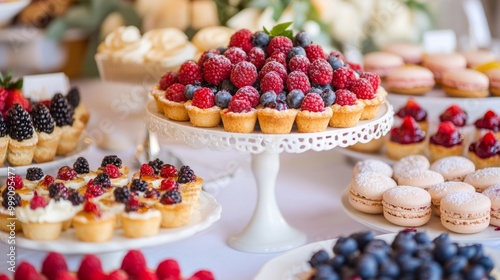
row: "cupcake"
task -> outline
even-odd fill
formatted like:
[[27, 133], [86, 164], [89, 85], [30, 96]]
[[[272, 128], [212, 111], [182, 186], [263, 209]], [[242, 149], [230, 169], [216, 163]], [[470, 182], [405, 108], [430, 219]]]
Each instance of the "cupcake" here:
[[177, 73], [173, 71], [168, 71], [160, 78], [159, 83], [152, 86], [150, 90], [150, 93], [153, 97], [155, 101], [156, 106], [158, 113], [163, 114], [164, 114], [164, 111], [162, 103], [160, 102], [160, 98], [165, 96], [166, 94], [166, 89], [175, 83], [178, 83]]
[[114, 213], [102, 211], [98, 204], [88, 200], [84, 205], [83, 210], [79, 212], [73, 217], [72, 222], [78, 240], [86, 242], [105, 242], [111, 240], [113, 234], [115, 222], [115, 217]]
[[475, 139], [478, 139], [483, 135], [489, 131], [493, 132], [495, 134], [496, 138], [500, 139], [500, 117], [496, 112], [492, 110], [488, 110], [482, 117], [478, 119], [474, 122], [475, 130]]
[[194, 91], [193, 98], [185, 103], [185, 108], [188, 114], [190, 122], [193, 126], [200, 127], [214, 127], [219, 125], [221, 117], [220, 116], [220, 109], [215, 103], [215, 98], [214, 94], [211, 89], [206, 87], [202, 87]]
[[38, 138], [38, 142], [35, 148], [33, 160], [35, 162], [40, 163], [52, 161], [56, 155], [57, 149], [62, 133], [61, 127], [55, 127], [55, 122], [50, 113], [49, 109], [45, 105], [41, 104], [38, 104], [33, 107], [31, 114], [32, 116], [33, 125]]
[[429, 142], [429, 160], [432, 162], [445, 157], [454, 156], [458, 156], [463, 155], [464, 149], [464, 139], [463, 135], [461, 135], [453, 124], [453, 123], [447, 121], [440, 124], [436, 133], [430, 137]]
[[480, 169], [488, 167], [493, 167], [500, 166], [500, 144], [498, 140], [493, 132], [488, 132], [475, 142], [470, 144], [468, 152], [468, 156], [471, 161], [475, 163], [476, 169]]
[[8, 134], [7, 124], [4, 119], [2, 114], [0, 114], [0, 166], [4, 166], [3, 165], [7, 157], [7, 153], [8, 147], [10, 140], [10, 138]]
[[160, 211], [156, 209], [152, 206], [140, 202], [136, 196], [132, 196], [126, 205], [124, 213], [121, 214], [123, 233], [125, 237], [134, 238], [153, 236], [158, 234], [161, 222], [162, 216]]
[[423, 131], [428, 132], [428, 125], [429, 123], [427, 119], [427, 111], [422, 108], [417, 102], [414, 98], [409, 98], [406, 103], [404, 107], [400, 108], [396, 113], [396, 117], [397, 116], [402, 119], [406, 117], [407, 116], [411, 116], [416, 121], [419, 126]]
[[291, 132], [298, 111], [297, 109], [289, 108], [286, 102], [283, 100], [278, 99], [276, 93], [273, 91], [269, 91], [262, 94], [260, 100], [260, 104], [264, 107], [258, 110], [257, 115], [261, 132], [265, 134], [287, 134]]
[[32, 164], [35, 148], [38, 142], [38, 137], [34, 130], [31, 118], [28, 112], [22, 108], [20, 104], [16, 104], [9, 109], [7, 116], [7, 125], [10, 129], [9, 130], [10, 141], [8, 146], [7, 159], [10, 164], [14, 166], [20, 166]]
[[160, 201], [155, 204], [155, 206], [161, 213], [162, 218], [161, 221], [161, 227], [168, 228], [174, 228], [183, 226], [189, 223], [192, 213], [192, 205], [186, 202], [182, 202], [181, 192], [174, 190], [170, 190], [162, 195]]
[[303, 99], [301, 103], [300, 110], [297, 115], [296, 120], [297, 128], [298, 132], [302, 133], [306, 133], [319, 132], [325, 131], [329, 124], [329, 122], [333, 115], [332, 108], [324, 106], [324, 102], [321, 96], [314, 92], [309, 92]]
[[165, 117], [172, 120], [179, 121], [185, 121], [190, 120], [186, 109], [184, 105], [187, 100], [185, 93], [185, 86], [179, 83], [175, 83], [167, 88], [165, 92], [165, 96], [161, 96], [159, 99], [162, 106]]
[[410, 155], [419, 154], [423, 154], [426, 145], [425, 141], [425, 132], [422, 130], [411, 116], [406, 116], [399, 127], [393, 127], [390, 132], [390, 136], [386, 144], [386, 150], [387, 154], [391, 159], [398, 160], [406, 156]]
[[335, 92], [336, 97], [335, 101], [331, 108], [333, 112], [332, 118], [330, 119], [329, 124], [331, 127], [342, 128], [355, 127], [359, 121], [365, 105], [362, 101], [358, 100], [355, 94], [350, 91], [346, 89], [340, 89]]
[[[252, 103], [247, 95], [241, 92], [235, 94], [230, 100], [228, 104], [228, 108], [221, 110], [221, 118], [223, 125], [224, 130], [228, 132], [245, 133], [250, 133], [254, 131], [255, 126], [257, 119], [257, 110], [253, 108]], [[257, 104], [259, 99], [257, 98]]]
[[66, 98], [62, 94], [58, 93], [52, 97], [51, 102], [50, 108], [50, 112], [55, 121], [57, 127], [58, 127], [62, 130], [62, 134], [57, 149], [57, 155], [63, 156], [68, 154], [76, 150], [81, 135], [85, 126], [83, 122], [79, 120], [75, 120], [73, 116], [73, 109]]

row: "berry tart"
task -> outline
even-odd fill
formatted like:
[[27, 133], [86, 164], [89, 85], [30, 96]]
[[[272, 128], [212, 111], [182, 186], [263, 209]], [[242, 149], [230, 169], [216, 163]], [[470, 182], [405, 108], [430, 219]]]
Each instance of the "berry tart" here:
[[302, 133], [306, 133], [319, 132], [325, 131], [328, 126], [333, 114], [331, 106], [325, 107], [324, 101], [322, 97], [317, 93], [313, 92], [309, 92], [303, 99], [298, 113], [296, 119], [297, 128], [298, 132]]
[[33, 160], [35, 148], [38, 141], [38, 137], [34, 130], [31, 118], [28, 112], [19, 104], [16, 104], [10, 108], [7, 114], [7, 125], [9, 128], [9, 134], [10, 138], [7, 155], [7, 159], [10, 164], [14, 166], [22, 166], [31, 164]]
[[198, 209], [201, 192], [204, 180], [200, 177], [196, 176], [194, 172], [189, 166], [185, 165], [180, 167], [178, 171], [177, 178], [177, 182], [179, 185], [179, 190], [181, 194], [184, 201], [189, 203], [193, 205], [194, 209]]
[[[142, 164], [140, 168], [139, 172], [134, 173], [132, 176], [132, 180], [139, 180], [144, 181], [147, 185], [146, 187], [158, 189], [160, 185], [162, 178], [163, 180], [161, 171], [164, 164], [160, 159], [156, 158], [156, 159], [147, 163]], [[141, 192], [145, 192], [142, 189]]]
[[346, 89], [340, 89], [335, 92], [336, 97], [335, 101], [331, 108], [333, 112], [332, 118], [330, 119], [329, 124], [331, 127], [342, 128], [353, 127], [357, 125], [359, 121], [365, 105], [362, 101], [358, 100], [355, 94], [350, 91]]
[[102, 242], [109, 241], [112, 237], [115, 224], [115, 214], [111, 212], [102, 211], [98, 204], [90, 200], [84, 203], [83, 210], [79, 212], [73, 217], [72, 222], [78, 240], [86, 242]]
[[279, 99], [277, 95], [274, 91], [268, 91], [261, 95], [260, 99], [260, 103], [263, 107], [258, 110], [257, 115], [261, 132], [267, 134], [286, 134], [290, 133], [296, 117], [298, 110], [293, 108], [289, 108], [285, 100]]
[[[62, 183], [58, 182], [54, 182], [48, 186], [48, 197], [58, 202], [62, 200], [69, 200], [69, 189]], [[63, 221], [62, 227], [62, 231], [64, 231], [68, 229], [71, 225], [71, 219], [66, 219], [68, 220]], [[75, 211], [72, 211], [72, 213], [75, 213]], [[71, 209], [75, 210], [75, 208]]]
[[375, 74], [371, 74], [376, 76], [376, 78], [361, 78], [356, 80], [350, 88], [351, 91], [356, 95], [358, 99], [362, 101], [365, 105], [360, 120], [370, 120], [375, 118], [381, 105], [385, 100], [387, 93], [382, 87], [379, 87], [379, 78]]
[[85, 185], [85, 180], [82, 178], [80, 178], [75, 170], [68, 166], [63, 166], [58, 170], [55, 182], [59, 182], [64, 184], [65, 185], [69, 188], [74, 189], [78, 189]]
[[36, 133], [38, 137], [38, 142], [35, 149], [33, 161], [39, 163], [48, 162], [53, 160], [56, 155], [57, 149], [62, 133], [62, 131], [60, 127], [55, 126], [55, 121], [51, 115], [49, 110], [44, 104], [38, 104], [33, 107], [31, 112], [33, 124]]
[[116, 187], [113, 190], [113, 195], [107, 196], [97, 201], [99, 208], [106, 212], [114, 213], [115, 219], [114, 228], [117, 229], [122, 227], [121, 220], [121, 215], [124, 211], [126, 205], [130, 199], [131, 195], [130, 189], [126, 186]]
[[86, 158], [82, 157], [78, 157], [73, 164], [73, 168], [76, 172], [78, 177], [83, 179], [86, 183], [93, 179], [97, 176], [96, 172], [90, 170], [90, 167], [88, 162]]
[[467, 126], [468, 118], [468, 114], [459, 106], [455, 104], [449, 106], [444, 112], [439, 115], [439, 117], [440, 122], [450, 121], [449, 122], [453, 123], [453, 125], [459, 129], [462, 129]]
[[28, 202], [27, 200], [23, 200], [20, 195], [16, 192], [10, 192], [8, 188], [4, 188], [1, 193], [0, 219], [0, 231], [3, 231], [9, 233], [11, 232], [11, 222], [14, 221], [15, 225], [14, 231], [19, 232], [22, 230], [21, 223], [16, 220], [11, 220], [16, 218], [15, 211], [16, 207], [20, 207], [24, 204], [25, 206]]
[[100, 173], [93, 179], [92, 179], [83, 186], [77, 189], [78, 193], [79, 193], [88, 199], [93, 199], [97, 201], [104, 198], [108, 197], [112, 193], [114, 189], [111, 183], [111, 179], [107, 173]]
[[477, 170], [482, 168], [500, 166], [500, 144], [498, 140], [493, 132], [488, 132], [479, 139], [475, 143], [470, 144], [468, 152], [468, 156], [471, 161], [474, 162]]
[[107, 174], [109, 178], [112, 187], [123, 186], [128, 184], [128, 174], [122, 173], [120, 172], [120, 168], [113, 164], [109, 163], [108, 163], [98, 171], [96, 176], [94, 179], [95, 182], [96, 178], [102, 174]]
[[[245, 94], [244, 91], [253, 92], [250, 87], [245, 87], [245, 90], [239, 90], [230, 100], [227, 108], [221, 111], [221, 117], [223, 125], [225, 131], [229, 132], [244, 133], [250, 133], [254, 131], [255, 126], [257, 119], [257, 111], [254, 107], [248, 95]], [[259, 101], [258, 92], [257, 94], [257, 105]]]
[[421, 107], [415, 99], [411, 98], [409, 98], [406, 103], [404, 107], [400, 108], [396, 113], [395, 115], [402, 119], [406, 117], [407, 116], [411, 116], [416, 121], [419, 126], [423, 131], [428, 132], [428, 129], [429, 123], [427, 119], [427, 111]]
[[48, 195], [48, 186], [53, 183], [54, 183], [55, 179], [53, 176], [49, 175], [45, 175], [42, 179], [39, 180], [35, 190], [39, 195]]
[[165, 95], [160, 97], [159, 99], [162, 105], [164, 114], [169, 119], [177, 121], [185, 121], [190, 120], [184, 105], [187, 100], [184, 92], [186, 87], [180, 83], [174, 83], [165, 90]]
[[0, 166], [4, 166], [3, 165], [7, 157], [7, 152], [10, 140], [10, 138], [8, 132], [7, 124], [2, 114], [0, 114]]
[[23, 180], [23, 184], [28, 188], [34, 190], [36, 189], [40, 181], [44, 179], [45, 175], [42, 169], [38, 167], [31, 167], [27, 169], [25, 177]]
[[124, 237], [135, 238], [153, 236], [158, 234], [161, 222], [161, 212], [153, 207], [147, 204], [140, 202], [138, 198], [134, 195], [130, 197], [130, 198], [125, 207], [125, 211], [121, 215], [121, 219]]
[[68, 92], [66, 95], [66, 100], [67, 98], [68, 102], [73, 109], [73, 115], [76, 120], [80, 120], [86, 126], [88, 122], [90, 117], [90, 114], [88, 110], [84, 104], [79, 101], [81, 101], [79, 89], [76, 87], [72, 87]]
[[500, 117], [496, 112], [492, 110], [488, 110], [483, 116], [483, 117], [479, 119], [474, 122], [475, 130], [475, 138], [478, 139], [483, 135], [488, 132], [490, 131], [494, 133], [496, 138], [500, 140]]
[[101, 162], [101, 164], [97, 171], [97, 173], [101, 173], [103, 171], [104, 167], [108, 165], [108, 164], [112, 164], [116, 166], [121, 174], [124, 174], [128, 176], [129, 172], [129, 168], [127, 166], [123, 166], [122, 163], [122, 161], [118, 156], [114, 155], [106, 155]]
[[169, 190], [162, 195], [159, 201], [155, 204], [155, 208], [161, 212], [162, 219], [161, 220], [161, 227], [167, 228], [171, 228], [180, 227], [185, 225], [189, 223], [193, 211], [193, 207], [191, 204], [184, 201], [182, 199], [181, 193], [177, 190]]
[[[221, 119], [220, 114], [221, 109], [215, 103], [215, 96], [211, 89], [207, 87], [201, 87], [203, 88], [196, 89], [193, 94], [192, 100], [187, 101], [185, 105], [189, 118], [190, 122], [193, 126], [200, 127], [214, 127], [219, 125]], [[246, 62], [240, 62], [243, 63], [248, 63], [254, 67], [252, 63]]]
[[57, 155], [63, 156], [68, 154], [74, 151], [78, 145], [78, 141], [86, 125], [80, 120], [74, 119], [73, 114], [74, 113], [73, 109], [66, 98], [62, 94], [58, 93], [53, 96], [50, 103], [50, 112], [52, 116], [55, 121], [56, 126], [62, 130], [62, 134], [57, 148]]
[[439, 124], [437, 132], [429, 138], [429, 160], [433, 162], [442, 158], [452, 156], [458, 156], [463, 155], [464, 149], [464, 137], [451, 122], [447, 121]]
[[150, 88], [150, 93], [153, 97], [154, 98], [157, 110], [159, 113], [164, 114], [164, 111], [162, 103], [160, 100], [162, 96], [163, 97], [166, 96], [166, 89], [170, 87], [172, 85], [179, 82], [178, 77], [176, 72], [172, 71], [168, 71], [161, 77], [158, 84], [153, 85], [151, 89]]
[[423, 154], [426, 146], [425, 139], [425, 132], [422, 130], [411, 116], [406, 116], [399, 127], [393, 127], [390, 132], [390, 136], [386, 144], [386, 151], [388, 156], [392, 159], [397, 160], [409, 155]]

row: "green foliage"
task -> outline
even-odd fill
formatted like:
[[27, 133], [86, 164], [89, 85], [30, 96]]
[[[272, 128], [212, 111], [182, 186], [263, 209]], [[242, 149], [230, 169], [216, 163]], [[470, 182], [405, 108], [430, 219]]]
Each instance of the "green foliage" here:
[[0, 87], [6, 89], [22, 89], [23, 85], [23, 80], [24, 79], [20, 78], [17, 80], [13, 80], [12, 73], [11, 71], [8, 71], [5, 76], [0, 72]]
[[282, 23], [277, 25], [273, 27], [270, 31], [263, 27], [264, 32], [270, 36], [270, 37], [283, 36], [293, 40], [293, 31], [289, 29], [286, 29], [292, 25], [292, 22], [285, 22], [287, 23]]

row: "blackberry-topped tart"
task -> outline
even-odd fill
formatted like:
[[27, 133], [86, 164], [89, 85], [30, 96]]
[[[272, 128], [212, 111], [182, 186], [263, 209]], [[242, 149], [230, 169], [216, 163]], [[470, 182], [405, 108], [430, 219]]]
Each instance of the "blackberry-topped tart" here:
[[436, 133], [430, 137], [429, 142], [429, 160], [433, 162], [439, 159], [450, 156], [458, 156], [463, 155], [464, 149], [464, 137], [459, 132], [452, 122], [447, 121], [440, 123], [438, 129]]
[[34, 154], [33, 161], [39, 163], [48, 162], [53, 160], [56, 155], [57, 149], [62, 133], [62, 131], [60, 127], [55, 126], [55, 121], [51, 115], [49, 110], [44, 104], [38, 104], [33, 107], [31, 112], [33, 123], [34, 128], [38, 137], [38, 142], [35, 149]]
[[124, 236], [132, 238], [146, 237], [151, 236], [158, 234], [160, 226], [161, 220], [161, 212], [153, 207], [147, 204], [140, 202], [137, 196], [133, 195], [130, 198], [125, 207], [125, 211], [121, 215], [122, 224], [123, 232]]
[[7, 156], [8, 145], [9, 145], [10, 138], [8, 134], [7, 124], [2, 114], [0, 114], [0, 166], [3, 165]]
[[55, 121], [57, 127], [58, 127], [62, 130], [62, 134], [57, 149], [57, 155], [61, 155], [63, 156], [75, 150], [78, 144], [78, 141], [83, 130], [85, 126], [83, 122], [79, 120], [75, 120], [73, 116], [73, 109], [66, 98], [62, 94], [58, 93], [53, 96], [50, 103], [50, 112]]
[[111, 212], [111, 213], [115, 214], [115, 221], [114, 228], [117, 229], [122, 227], [121, 220], [121, 214], [125, 208], [125, 204], [127, 204], [131, 197], [131, 193], [127, 185], [122, 187], [118, 187], [114, 188], [112, 196], [107, 196], [97, 201], [99, 207], [105, 211]]
[[155, 208], [156, 208], [161, 212], [162, 218], [161, 223], [161, 227], [167, 228], [171, 228], [180, 227], [186, 225], [190, 221], [193, 210], [193, 206], [189, 203], [182, 200], [181, 193], [177, 190], [173, 189], [166, 192], [162, 195], [159, 201], [155, 204]]
[[8, 162], [14, 166], [18, 166], [27, 165], [32, 163], [35, 149], [38, 141], [38, 137], [34, 130], [31, 118], [28, 112], [19, 104], [16, 104], [10, 108], [7, 114], [7, 124], [9, 128], [9, 133], [10, 139], [8, 147], [7, 158]]
[[179, 183], [179, 190], [184, 200], [189, 203], [193, 204], [194, 208], [198, 208], [199, 204], [200, 196], [204, 180], [200, 177], [195, 175], [194, 171], [188, 166], [181, 166], [178, 171], [177, 180], [178, 185]]
[[420, 128], [414, 119], [410, 116], [406, 116], [399, 127], [393, 127], [390, 132], [390, 136], [386, 144], [387, 151], [387, 155], [392, 159], [398, 160], [408, 155], [419, 154], [423, 154], [426, 145], [425, 141], [425, 132], [422, 130]]
[[477, 170], [482, 168], [500, 166], [500, 144], [494, 133], [490, 131], [488, 132], [474, 143], [470, 144], [468, 152], [468, 156], [471, 161], [474, 162]]
[[22, 180], [24, 184], [27, 188], [35, 190], [37, 187], [39, 183], [45, 176], [45, 175], [42, 169], [38, 167], [29, 167], [26, 172], [25, 179]]
[[73, 168], [76, 172], [78, 177], [81, 178], [87, 183], [92, 179], [93, 179], [97, 176], [96, 172], [90, 170], [90, 167], [88, 162], [86, 158], [82, 157], [78, 157], [73, 164]]
[[118, 168], [120, 173], [128, 176], [129, 172], [129, 168], [126, 166], [124, 166], [123, 167], [121, 158], [115, 155], [107, 155], [102, 159], [101, 164], [97, 171], [98, 173], [103, 172], [104, 167], [105, 167], [109, 164], [111, 164], [117, 167]]

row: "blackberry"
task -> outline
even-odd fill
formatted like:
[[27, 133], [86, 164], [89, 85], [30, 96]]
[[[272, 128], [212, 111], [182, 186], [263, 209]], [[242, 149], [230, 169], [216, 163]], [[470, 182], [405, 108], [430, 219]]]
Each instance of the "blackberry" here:
[[168, 191], [164, 194], [163, 195], [160, 200], [160, 203], [165, 204], [176, 204], [182, 202], [182, 198], [181, 193], [177, 190], [172, 190]]
[[41, 168], [35, 167], [31, 167], [27, 169], [26, 178], [27, 180], [32, 181], [37, 181], [43, 178], [44, 174]]
[[111, 183], [109, 175], [106, 173], [99, 173], [93, 180], [93, 184], [96, 185], [106, 188], [111, 187]]
[[7, 127], [9, 127], [9, 135], [13, 140], [21, 141], [32, 138], [34, 131], [30, 115], [26, 110], [24, 110], [20, 104], [16, 104], [9, 109], [7, 116]]
[[178, 183], [188, 183], [193, 181], [197, 178], [196, 177], [193, 170], [188, 166], [182, 166], [179, 171], [178, 174]]
[[113, 192], [115, 200], [116, 201], [125, 204], [129, 201], [130, 197], [130, 190], [125, 186], [121, 187], [117, 187]]
[[7, 124], [5, 120], [4, 119], [2, 114], [0, 114], [0, 137], [5, 137], [8, 133]]
[[103, 168], [108, 164], [112, 164], [119, 168], [122, 166], [122, 161], [118, 156], [114, 155], [109, 155], [104, 157], [101, 163], [101, 167]]
[[78, 88], [74, 87], [72, 87], [69, 91], [66, 96], [66, 98], [73, 109], [77, 107], [79, 105], [80, 101], [80, 93]]
[[54, 200], [58, 201], [62, 198], [63, 199], [68, 199], [69, 195], [67, 187], [62, 183], [53, 183], [48, 186], [49, 196], [49, 197], [54, 199]]
[[6, 197], [1, 196], [3, 197], [2, 206], [6, 209], [8, 209], [10, 207], [16, 207], [21, 206], [21, 202], [22, 203], [20, 195], [18, 193], [14, 193], [14, 195], [10, 197], [6, 196]]
[[133, 192], [144, 192], [146, 191], [148, 187], [148, 183], [140, 179], [133, 179], [130, 185], [130, 190]]
[[44, 133], [50, 134], [54, 131], [55, 123], [53, 118], [50, 113], [50, 111], [45, 105], [41, 104], [36, 104], [33, 108], [31, 112], [32, 115], [33, 125], [36, 131], [41, 133], [42, 132], [46, 132]]
[[71, 106], [66, 99], [61, 93], [56, 93], [51, 100], [50, 112], [55, 121], [57, 126], [60, 127], [67, 125], [71, 126], [74, 120], [73, 115], [73, 110]]
[[165, 163], [158, 158], [155, 159], [155, 160], [147, 162], [149, 163], [147, 164], [154, 168], [154, 174], [158, 175], [161, 169], [161, 168], [164, 164]]
[[85, 174], [90, 172], [89, 164], [86, 158], [82, 157], [78, 157], [74, 163], [73, 165], [73, 169], [79, 174]]
[[70, 189], [69, 192], [68, 196], [68, 200], [73, 204], [71, 205], [77, 206], [83, 203], [85, 200], [84, 196], [82, 195], [77, 191], [73, 189]]

